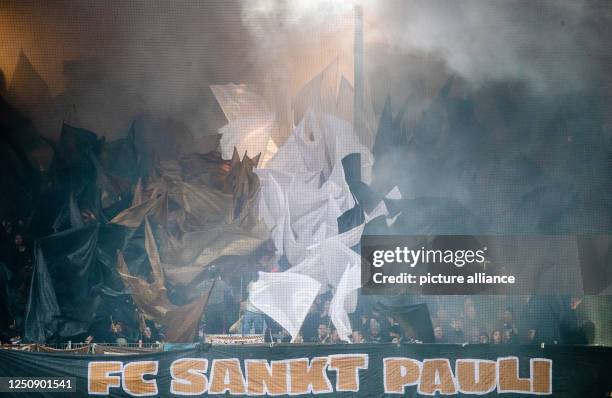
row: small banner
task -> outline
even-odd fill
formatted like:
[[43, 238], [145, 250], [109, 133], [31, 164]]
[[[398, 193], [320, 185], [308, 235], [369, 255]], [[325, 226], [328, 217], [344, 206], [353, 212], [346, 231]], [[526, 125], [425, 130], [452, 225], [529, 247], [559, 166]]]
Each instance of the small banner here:
[[90, 347], [89, 343], [75, 347], [62, 349], [50, 347], [43, 345], [37, 345], [37, 351], [40, 352], [58, 353], [67, 354], [85, 354], [89, 353]]
[[93, 353], [96, 354], [134, 354], [152, 352], [162, 351], [162, 345], [154, 345], [147, 347], [140, 347], [118, 346], [114, 345], [94, 344], [93, 347]]
[[254, 334], [244, 335], [234, 334], [236, 335], [228, 334], [210, 334], [205, 337], [206, 342], [215, 345], [233, 345], [256, 344], [263, 344], [265, 340], [263, 334]]

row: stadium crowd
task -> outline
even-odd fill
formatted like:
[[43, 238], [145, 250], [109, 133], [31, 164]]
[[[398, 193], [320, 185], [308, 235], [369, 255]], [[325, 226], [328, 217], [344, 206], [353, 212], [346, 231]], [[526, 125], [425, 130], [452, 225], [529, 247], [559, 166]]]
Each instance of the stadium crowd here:
[[[519, 296], [410, 296], [411, 303], [424, 302], [429, 309], [436, 343], [463, 344], [516, 344], [565, 343], [584, 344], [594, 342], [595, 328], [580, 309], [581, 298], [556, 299], [551, 303], [550, 298]], [[0, 339], [2, 343], [21, 343], [23, 335], [26, 309], [32, 273], [33, 249], [22, 220], [2, 220], [0, 230], [0, 299], [3, 311]], [[200, 322], [196, 340], [205, 341], [207, 334], [263, 335], [266, 342], [291, 342], [291, 336], [269, 317], [257, 309], [248, 299], [248, 289], [235, 289], [217, 274], [218, 280], [207, 311]], [[350, 343], [420, 342], [419, 337], [402, 327], [399, 319], [378, 309], [367, 297], [361, 296], [358, 308], [351, 316], [352, 330]], [[85, 343], [97, 342], [114, 343], [119, 345], [163, 343], [165, 339], [165, 328], [137, 313], [135, 320], [109, 319], [106, 325], [82, 336]], [[300, 334], [293, 339], [293, 343], [341, 344], [346, 342], [341, 340], [331, 320], [329, 312], [332, 294], [328, 292], [317, 297], [304, 321]], [[284, 267], [277, 265], [263, 268], [270, 272], [279, 272]]]

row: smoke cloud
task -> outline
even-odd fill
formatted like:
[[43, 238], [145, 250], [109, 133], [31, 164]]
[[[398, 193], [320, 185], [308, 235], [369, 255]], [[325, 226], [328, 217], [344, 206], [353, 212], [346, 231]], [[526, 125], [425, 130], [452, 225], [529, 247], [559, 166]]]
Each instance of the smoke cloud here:
[[[254, 0], [151, 2], [146, 1], [85, 3], [66, 0], [52, 3], [33, 1], [0, 2], [0, 66], [10, 83], [21, 49], [49, 86], [53, 95], [67, 94], [61, 103], [61, 119], [72, 119], [75, 113], [82, 124], [103, 134], [113, 136], [126, 129], [134, 115], [143, 112], [180, 119], [196, 134], [213, 134], [223, 123], [208, 85], [235, 82], [281, 85], [291, 94], [331, 61], [338, 59], [341, 73], [352, 81], [352, 23], [353, 1]], [[375, 103], [379, 109], [388, 91], [399, 100], [409, 93], [427, 97], [436, 92], [448, 73], [456, 74], [475, 88], [498, 80], [520, 80], [528, 82], [533, 89], [547, 92], [579, 90], [600, 80], [603, 68], [599, 61], [609, 46], [601, 31], [611, 17], [601, 3], [592, 1], [546, 0], [537, 2], [464, 0], [460, 1], [391, 0], [382, 2], [362, 0], [365, 16], [366, 62]]]
[[[244, 3], [243, 9], [244, 22], [254, 36], [267, 39], [256, 41], [257, 48], [263, 51], [293, 48], [304, 42], [306, 37], [319, 36], [323, 30], [334, 31], [334, 42], [340, 53], [344, 50], [352, 51], [350, 30], [345, 29], [351, 22], [353, 4], [360, 3], [364, 6], [366, 39], [369, 50], [374, 54], [386, 54], [387, 57], [369, 56], [367, 60], [371, 71], [382, 68], [404, 56], [418, 54], [432, 62], [437, 60], [445, 65], [448, 72], [459, 76], [477, 88], [492, 81], [509, 80], [524, 80], [537, 90], [553, 92], [583, 89], [603, 73], [597, 57], [608, 48], [607, 37], [602, 36], [602, 28], [611, 21], [609, 11], [602, 2], [561, 0], [546, 0], [537, 2], [464, 0], [460, 1], [397, 0], [383, 1], [364, 0], [360, 2], [344, 1], [257, 0]], [[413, 64], [393, 64], [398, 73], [410, 75]]]
[[[407, 98], [406, 135], [421, 136], [420, 151], [403, 153], [411, 172], [384, 171], [390, 182], [399, 181], [407, 197], [434, 196], [450, 198], [487, 218], [495, 219], [525, 202], [539, 203], [534, 212], [539, 215], [554, 202], [565, 209], [580, 203], [583, 224], [607, 226], [609, 217], [593, 209], [593, 202], [600, 210], [611, 199], [604, 192], [612, 122], [606, 101], [591, 101], [610, 95], [610, 8], [605, 1], [546, 0], [535, 2], [517, 1], [363, 0], [366, 63], [369, 91], [378, 115], [389, 93], [396, 110]], [[22, 50], [49, 87], [53, 103], [42, 106], [37, 126], [44, 135], [56, 137], [64, 120], [114, 139], [124, 133], [135, 118], [146, 118], [145, 126], [167, 136], [215, 134], [226, 121], [209, 88], [210, 84], [246, 83], [264, 97], [281, 93], [289, 99], [305, 83], [335, 59], [341, 74], [353, 80], [353, 1], [246, 0], [153, 2], [83, 2], [65, 0], [51, 3], [35, 1], [0, 2], [0, 66], [6, 75], [9, 89], [16, 75], [14, 71]], [[456, 76], [449, 96], [459, 101], [424, 114], [450, 75]], [[545, 196], [539, 202], [525, 199], [525, 195], [535, 191]], [[577, 144], [585, 147], [590, 159], [586, 161]], [[567, 176], [559, 186], [559, 175]], [[474, 185], [473, 179], [487, 180]], [[544, 175], [535, 180], [536, 171]], [[462, 169], [462, 176], [452, 174]]]
[[63, 118], [107, 136], [114, 137], [128, 129], [131, 121], [139, 114], [148, 113], [160, 118], [181, 119], [196, 135], [215, 133], [223, 122], [214, 112], [216, 104], [208, 85], [238, 82], [246, 76], [252, 61], [248, 52], [250, 36], [243, 27], [240, 16], [242, 4], [237, 1], [200, 2], [196, 1], [158, 2], [141, 1], [129, 2], [84, 2], [66, 0], [51, 3], [35, 1], [0, 2], [0, 34], [3, 38], [0, 48], [0, 65], [10, 85], [21, 49], [49, 86], [57, 102], [53, 114], [59, 115], [46, 130], [47, 135], [57, 135]]

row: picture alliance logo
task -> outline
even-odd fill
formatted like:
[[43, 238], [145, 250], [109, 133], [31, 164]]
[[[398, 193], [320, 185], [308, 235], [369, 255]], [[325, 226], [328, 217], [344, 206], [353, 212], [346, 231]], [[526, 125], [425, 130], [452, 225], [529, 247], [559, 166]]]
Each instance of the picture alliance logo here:
[[419, 264], [447, 264], [462, 267], [468, 264], [485, 264], [488, 262], [486, 255], [488, 249], [486, 246], [476, 250], [465, 250], [461, 249], [457, 250], [446, 249], [427, 249], [424, 247], [417, 249], [412, 249], [405, 246], [403, 247], [398, 246], [393, 249], [379, 249], [372, 251], [370, 260], [372, 265], [377, 268], [382, 267], [387, 264], [405, 264], [412, 268]]

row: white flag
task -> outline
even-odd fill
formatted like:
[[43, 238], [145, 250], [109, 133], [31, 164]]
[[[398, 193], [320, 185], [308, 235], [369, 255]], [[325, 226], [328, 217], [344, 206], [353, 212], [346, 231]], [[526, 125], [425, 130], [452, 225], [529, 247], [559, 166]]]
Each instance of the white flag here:
[[357, 290], [361, 285], [361, 269], [359, 264], [354, 264], [347, 267], [337, 287], [336, 292], [330, 304], [330, 317], [336, 329], [341, 340], [347, 341], [352, 331], [348, 314], [355, 311], [357, 304]]
[[252, 285], [249, 296], [249, 300], [255, 307], [269, 316], [290, 333], [293, 341], [298, 334], [305, 318], [320, 289], [320, 283], [308, 276], [294, 273], [271, 273], [259, 272], [259, 279]]

